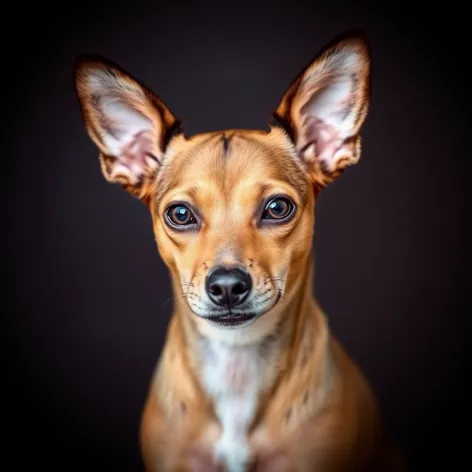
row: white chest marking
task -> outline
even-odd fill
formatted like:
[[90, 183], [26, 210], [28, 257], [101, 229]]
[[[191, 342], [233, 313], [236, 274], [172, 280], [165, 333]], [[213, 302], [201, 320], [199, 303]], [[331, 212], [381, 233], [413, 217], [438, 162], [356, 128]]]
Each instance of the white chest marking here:
[[228, 472], [245, 472], [247, 462], [249, 458], [249, 450], [247, 442], [247, 430], [254, 417], [260, 384], [260, 366], [257, 348], [253, 347], [232, 347], [212, 342], [206, 349], [205, 367], [203, 373], [203, 383], [209, 395], [214, 399], [216, 412], [222, 428], [222, 434], [215, 448], [215, 458], [226, 465]]

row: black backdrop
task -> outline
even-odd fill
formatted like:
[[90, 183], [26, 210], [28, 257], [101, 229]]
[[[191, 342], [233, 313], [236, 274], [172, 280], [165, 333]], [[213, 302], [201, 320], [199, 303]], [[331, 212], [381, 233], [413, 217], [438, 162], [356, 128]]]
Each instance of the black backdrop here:
[[59, 6], [12, 4], [10, 14], [4, 11], [2, 96], [6, 150], [2, 158], [4, 224], [3, 238], [5, 385], [7, 451], [16, 459], [12, 470], [32, 470], [45, 465], [48, 470], [139, 471], [137, 428], [151, 373], [161, 348], [172, 305], [166, 269], [157, 254], [147, 209], [119, 188], [106, 183], [100, 174], [96, 149], [85, 133], [72, 85], [73, 55], [89, 51], [109, 57], [149, 85], [185, 122], [189, 133], [232, 127], [263, 127], [295, 74], [331, 38], [346, 29], [364, 28], [371, 38], [373, 54], [373, 90], [371, 110], [363, 130], [363, 158], [320, 196], [317, 209], [315, 293], [329, 316], [332, 329], [364, 371], [376, 390], [389, 432], [405, 450], [413, 470], [425, 470], [431, 463], [451, 471], [463, 452], [465, 434], [453, 425], [469, 414], [466, 398], [467, 323], [465, 210], [467, 201], [465, 165], [471, 146], [466, 138], [469, 100], [465, 73], [468, 61], [463, 12], [451, 3], [421, 7], [313, 2], [304, 6], [295, 2], [249, 6], [239, 2], [187, 6], [183, 3], [140, 5], [136, 1], [125, 4], [86, 3]]

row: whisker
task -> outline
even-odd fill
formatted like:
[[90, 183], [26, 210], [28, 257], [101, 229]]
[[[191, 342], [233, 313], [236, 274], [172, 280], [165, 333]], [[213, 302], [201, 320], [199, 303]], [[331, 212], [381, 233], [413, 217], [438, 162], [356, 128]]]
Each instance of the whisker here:
[[[173, 299], [174, 299], [174, 296], [171, 296], [170, 298], [165, 301], [161, 308], [164, 308], [167, 304], [168, 303]], [[176, 294], [180, 296], [182, 296], [185, 300], [188, 296], [189, 295], [183, 292], [181, 293]]]

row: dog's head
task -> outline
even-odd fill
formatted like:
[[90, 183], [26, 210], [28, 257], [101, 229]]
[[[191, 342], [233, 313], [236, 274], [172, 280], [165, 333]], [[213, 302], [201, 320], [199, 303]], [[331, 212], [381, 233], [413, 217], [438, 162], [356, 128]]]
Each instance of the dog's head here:
[[99, 149], [102, 173], [109, 182], [117, 183], [147, 204], [151, 212], [159, 252], [172, 273], [177, 302], [189, 308], [188, 313], [203, 328], [220, 334], [236, 327], [240, 333], [257, 320], [270, 319], [274, 323], [306, 274], [304, 269], [311, 254], [315, 197], [322, 188], [336, 177], [348, 166], [357, 162], [360, 155], [359, 131], [367, 113], [370, 83], [370, 50], [363, 35], [349, 35], [336, 40], [322, 50], [298, 76], [283, 97], [274, 115], [275, 121], [268, 131], [229, 130], [186, 137], [174, 115], [154, 93], [115, 65], [101, 59], [83, 56], [76, 61], [75, 85], [88, 133]]

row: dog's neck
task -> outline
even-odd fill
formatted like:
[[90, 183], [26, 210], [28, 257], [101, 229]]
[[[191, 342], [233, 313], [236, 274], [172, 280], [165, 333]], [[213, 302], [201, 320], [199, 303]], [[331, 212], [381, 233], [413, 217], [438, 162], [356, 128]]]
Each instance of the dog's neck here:
[[[171, 334], [164, 355], [170, 360], [162, 372], [166, 381], [160, 385], [161, 397], [167, 399], [169, 411], [180, 412], [178, 404], [186, 404], [189, 411], [205, 411], [220, 424], [222, 434], [216, 445], [215, 453], [234, 466], [231, 471], [245, 470], [238, 465], [247, 460], [249, 453], [249, 444], [246, 439], [250, 431], [265, 431], [258, 427], [264, 423], [287, 424], [286, 412], [293, 409], [286, 404], [287, 398], [303, 404], [304, 414], [295, 409], [291, 414], [292, 418], [314, 413], [323, 405], [335, 370], [331, 365], [329, 332], [323, 315], [317, 306], [312, 293], [313, 262], [310, 254], [295, 286], [281, 298], [281, 311], [264, 315], [238, 336], [226, 338], [211, 337], [212, 332], [204, 331], [205, 320], [199, 319], [191, 312], [182, 296], [175, 298], [175, 310], [170, 326]], [[181, 293], [174, 279], [175, 294]], [[305, 385], [307, 389], [300, 391], [300, 384]]]

